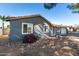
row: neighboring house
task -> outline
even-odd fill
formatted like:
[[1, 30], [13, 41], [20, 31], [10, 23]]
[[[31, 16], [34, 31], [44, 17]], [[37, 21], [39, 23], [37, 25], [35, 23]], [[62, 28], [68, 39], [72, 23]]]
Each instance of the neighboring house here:
[[79, 32], [79, 26], [75, 27], [77, 26], [74, 27], [75, 31], [75, 32]]
[[74, 32], [74, 27], [70, 26], [67, 26], [68, 33], [70, 33]]
[[[11, 16], [6, 17], [7, 21], [10, 21], [10, 34], [9, 35], [10, 39], [14, 39], [21, 38], [25, 35], [28, 34], [33, 34], [37, 36], [43, 36], [43, 34], [46, 34], [51, 36], [59, 34], [59, 35], [64, 34], [62, 35], [66, 34], [66, 28], [64, 27], [59, 27], [55, 26], [42, 16], [40, 15], [32, 15], [28, 16], [23, 16], [13, 17], [9, 17]], [[15, 38], [12, 37], [13, 35], [14, 37]], [[58, 30], [58, 28], [59, 28], [59, 29]]]
[[55, 31], [53, 31], [55, 35], [67, 35], [68, 31], [66, 26], [56, 25], [52, 28], [55, 28], [53, 30]]

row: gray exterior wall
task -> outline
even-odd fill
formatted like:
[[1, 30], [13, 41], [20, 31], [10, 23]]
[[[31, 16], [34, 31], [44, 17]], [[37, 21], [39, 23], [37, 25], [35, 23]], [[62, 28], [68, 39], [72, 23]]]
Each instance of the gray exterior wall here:
[[[43, 27], [45, 22], [46, 23], [44, 20], [43, 21], [41, 17], [36, 17], [34, 18], [22, 19], [14, 20], [10, 21], [10, 30], [9, 39], [12, 40], [10, 39], [15, 40], [20, 38], [21, 39], [24, 35], [22, 33], [22, 23], [28, 23], [37, 24], [35, 25], [40, 24], [41, 24]], [[58, 28], [57, 30], [57, 28], [54, 28], [50, 29], [48, 34], [52, 36], [54, 35], [58, 35], [57, 34], [61, 35], [61, 31], [60, 33], [57, 33]], [[61, 30], [61, 29], [60, 28], [60, 30]]]
[[[37, 17], [33, 18], [24, 19], [14, 20], [10, 21], [10, 34], [9, 35], [10, 39], [14, 40], [13, 39], [21, 38], [25, 35], [22, 34], [22, 23], [29, 23], [36, 24], [40, 24], [44, 25], [44, 21], [40, 20], [43, 18]], [[14, 34], [14, 38], [13, 36]]]

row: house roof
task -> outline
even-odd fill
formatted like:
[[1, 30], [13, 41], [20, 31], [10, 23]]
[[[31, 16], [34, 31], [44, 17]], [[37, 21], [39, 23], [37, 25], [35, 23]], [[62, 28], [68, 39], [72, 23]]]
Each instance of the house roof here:
[[53, 24], [44, 17], [39, 14], [37, 14], [35, 15], [23, 16], [15, 16], [17, 17], [13, 16], [8, 16], [6, 17], [6, 21], [10, 21], [14, 20], [25, 19], [38, 17], [41, 17], [42, 19], [43, 20], [49, 24], [51, 28], [52, 27], [58, 27], [56, 28], [60, 27], [64, 27], [63, 26], [55, 24]]
[[27, 16], [20, 16], [14, 17], [16, 16], [8, 16], [6, 17], [6, 21], [10, 21], [14, 20], [25, 19], [31, 18], [40, 17], [52, 27], [54, 25], [45, 18], [39, 14], [35, 15], [31, 15]]
[[21, 19], [32, 18], [42, 16], [38, 14], [37, 15], [33, 15], [25, 16], [8, 16], [6, 17], [7, 21], [15, 20], [18, 19], [16, 20]]
[[56, 24], [51, 25], [57, 28], [61, 28], [61, 27], [65, 28], [66, 26], [59, 24], [60, 25]]

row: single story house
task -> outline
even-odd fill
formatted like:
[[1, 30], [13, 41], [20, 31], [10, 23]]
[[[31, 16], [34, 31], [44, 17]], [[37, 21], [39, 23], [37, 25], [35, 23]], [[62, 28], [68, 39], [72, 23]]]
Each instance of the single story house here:
[[[59, 35], [64, 34], [66, 34], [66, 27], [59, 27], [55, 26], [45, 18], [42, 16], [38, 14], [38, 15], [22, 16], [13, 17], [11, 16], [6, 17], [6, 21], [10, 21], [10, 34], [9, 35], [10, 39], [14, 39], [21, 38], [25, 35], [28, 34], [33, 34], [37, 36], [42, 36], [44, 34], [50, 35], [51, 36], [59, 34]], [[11, 37], [14, 35], [15, 38]]]
[[67, 27], [66, 26], [58, 25], [54, 25], [53, 28], [53, 34], [56, 35], [67, 35], [68, 33]]
[[68, 33], [70, 33], [74, 32], [75, 28], [72, 26], [66, 26], [68, 31]]
[[8, 19], [5, 21], [10, 21], [10, 32], [9, 37], [12, 39], [13, 34], [16, 38], [20, 37], [20, 38], [25, 35], [28, 34], [33, 34], [38, 36], [42, 36], [45, 32], [45, 34], [49, 34], [49, 29], [53, 30], [52, 29], [52, 24], [46, 19], [42, 16], [40, 15], [32, 15], [28, 16], [21, 16], [13, 17], [9, 16], [5, 18]]

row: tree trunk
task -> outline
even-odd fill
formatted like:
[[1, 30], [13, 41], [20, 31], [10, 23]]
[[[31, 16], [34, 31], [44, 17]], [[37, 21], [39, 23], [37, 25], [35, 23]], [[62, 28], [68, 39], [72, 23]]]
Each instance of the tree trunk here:
[[2, 35], [4, 35], [4, 21], [2, 21]]

